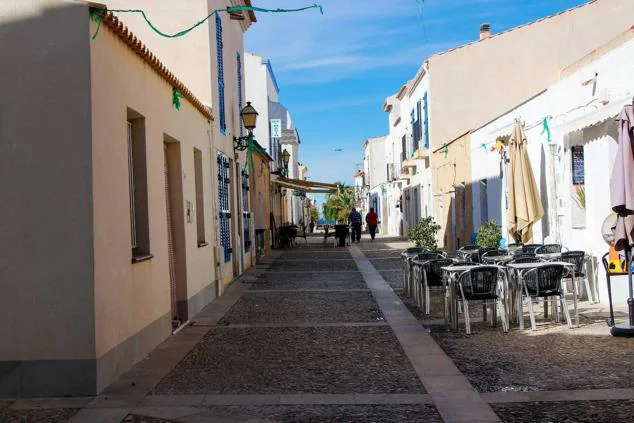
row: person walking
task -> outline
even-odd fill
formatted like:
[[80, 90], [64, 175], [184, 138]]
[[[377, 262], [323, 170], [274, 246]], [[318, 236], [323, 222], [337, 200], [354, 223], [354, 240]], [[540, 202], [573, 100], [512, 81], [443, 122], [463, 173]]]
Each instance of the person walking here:
[[352, 226], [352, 230], [351, 239], [352, 242], [360, 242], [361, 236], [362, 217], [360, 213], [353, 207], [349, 216], [349, 220]]
[[376, 212], [375, 213], [374, 208], [370, 208], [370, 209], [365, 218], [369, 231], [371, 237], [371, 241], [375, 239], [376, 230], [378, 225], [378, 216]]

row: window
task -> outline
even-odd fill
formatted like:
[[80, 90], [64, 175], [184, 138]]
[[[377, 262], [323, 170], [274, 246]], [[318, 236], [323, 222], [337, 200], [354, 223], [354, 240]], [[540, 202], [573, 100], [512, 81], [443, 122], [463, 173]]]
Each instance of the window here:
[[133, 259], [145, 256], [150, 255], [148, 204], [147, 175], [146, 156], [145, 125], [145, 120], [143, 116], [128, 108], [127, 115], [127, 139], [128, 161], [129, 187], [130, 219], [131, 245]]
[[251, 245], [250, 217], [249, 206], [249, 176], [247, 170], [243, 168], [242, 175], [242, 207], [243, 229], [244, 249], [245, 253], [250, 251]]
[[229, 194], [230, 190], [230, 181], [229, 174], [230, 162], [228, 157], [222, 153], [218, 153], [217, 157], [218, 171], [218, 193], [219, 197], [220, 243], [223, 248], [224, 254], [224, 262], [230, 262], [232, 253], [230, 229], [231, 225], [230, 200]]
[[225, 109], [224, 86], [223, 57], [222, 25], [220, 14], [216, 13], [215, 19], [216, 27], [217, 60], [218, 76], [218, 88], [219, 110], [219, 120], [220, 130], [223, 135], [226, 133], [226, 118]]
[[412, 129], [412, 150], [410, 155], [414, 156], [414, 154], [418, 148], [418, 142], [419, 140], [417, 127], [418, 127], [416, 120], [416, 113], [415, 109], [412, 109], [410, 116], [410, 121]]
[[570, 187], [572, 200], [571, 223], [573, 228], [586, 228], [586, 213], [585, 190], [585, 168], [584, 145], [574, 145], [570, 147], [571, 175], [571, 183]]
[[239, 132], [240, 136], [243, 136], [243, 126], [241, 116], [241, 112], [243, 108], [242, 82], [242, 66], [241, 57], [239, 52], [237, 52], [237, 59], [236, 63], [237, 67], [237, 78], [238, 100], [238, 110]]
[[407, 154], [407, 146], [406, 135], [403, 135], [402, 138], [402, 144], [401, 161], [401, 165], [406, 160]]
[[480, 212], [481, 216], [480, 221], [482, 225], [489, 220], [488, 215], [488, 179], [484, 179], [480, 181]]
[[427, 92], [426, 92], [423, 97], [423, 101], [424, 119], [423, 123], [424, 127], [424, 146], [427, 150], [429, 147], [429, 136], [428, 103], [428, 96]]
[[198, 247], [207, 246], [205, 232], [205, 222], [203, 180], [202, 152], [194, 147], [194, 161], [196, 208], [197, 238]]
[[416, 108], [412, 110], [411, 115], [412, 132], [413, 140], [413, 153], [418, 149], [420, 145], [421, 135], [421, 104], [420, 100], [416, 103]]

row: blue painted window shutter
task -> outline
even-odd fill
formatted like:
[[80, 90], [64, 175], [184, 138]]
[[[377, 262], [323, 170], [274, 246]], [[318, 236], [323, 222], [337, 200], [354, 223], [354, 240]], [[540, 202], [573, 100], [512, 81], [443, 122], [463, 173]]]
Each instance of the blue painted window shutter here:
[[236, 63], [237, 67], [237, 78], [238, 100], [238, 116], [239, 132], [240, 136], [243, 136], [243, 126], [241, 116], [241, 112], [243, 108], [242, 80], [242, 64], [241, 59], [240, 52], [237, 52], [237, 59]]
[[218, 85], [219, 107], [219, 112], [218, 110], [220, 130], [223, 135], [226, 133], [226, 119], [225, 108], [224, 85], [223, 56], [222, 26], [221, 16], [217, 12], [215, 17], [216, 29], [217, 56], [218, 76]]
[[427, 92], [426, 92], [423, 97], [424, 120], [424, 144], [426, 149], [430, 148], [429, 147], [429, 130], [428, 109], [428, 96]]
[[218, 173], [218, 186], [219, 208], [220, 243], [224, 253], [224, 262], [230, 262], [232, 253], [230, 229], [231, 226], [230, 221], [231, 217], [229, 196], [230, 188], [229, 170], [230, 164], [228, 157], [222, 153], [218, 153], [217, 157]]

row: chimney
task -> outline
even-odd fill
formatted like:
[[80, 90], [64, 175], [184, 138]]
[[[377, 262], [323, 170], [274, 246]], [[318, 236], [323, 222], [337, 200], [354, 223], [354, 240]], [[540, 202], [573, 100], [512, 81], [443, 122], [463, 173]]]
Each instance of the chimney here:
[[480, 26], [480, 40], [482, 40], [488, 38], [492, 36], [491, 31], [491, 25], [487, 23], [485, 23]]

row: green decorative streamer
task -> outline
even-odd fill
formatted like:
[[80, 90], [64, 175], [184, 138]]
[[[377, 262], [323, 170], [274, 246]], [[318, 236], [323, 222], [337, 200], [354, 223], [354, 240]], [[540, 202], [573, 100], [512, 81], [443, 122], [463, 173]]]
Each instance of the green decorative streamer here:
[[179, 100], [183, 97], [178, 87], [173, 87], [172, 103], [177, 110], [180, 110], [181, 106], [181, 101]]
[[546, 133], [548, 142], [549, 144], [551, 141], [551, 133], [548, 122], [548, 117], [545, 117], [543, 121], [543, 129], [541, 133], [542, 134]]
[[255, 139], [252, 133], [247, 136], [247, 155], [244, 168], [248, 175], [250, 169], [252, 174], [255, 174], [255, 166], [253, 158], [253, 154], [257, 152], [263, 153], [266, 151], [259, 146], [255, 145]]
[[481, 146], [483, 149], [486, 155], [488, 152], [486, 143], [482, 143]]
[[449, 151], [448, 146], [448, 144], [446, 143], [444, 144], [443, 145], [443, 151], [445, 155], [445, 158], [449, 157], [448, 156]]
[[[318, 8], [323, 16], [323, 8], [318, 4], [296, 9], [267, 9], [250, 6], [239, 6], [229, 7], [225, 9], [219, 9], [215, 10], [204, 18], [190, 27], [172, 34], [169, 34], [162, 31], [150, 21], [145, 11], [140, 9], [91, 9], [91, 16], [93, 15], [99, 16], [99, 24], [101, 21], [101, 17], [99, 14], [108, 11], [115, 13], [136, 13], [141, 15], [151, 29], [160, 36], [167, 38], [175, 38], [182, 37], [206, 22], [213, 16], [219, 12], [225, 12], [230, 13], [242, 10], [250, 10], [260, 12], [285, 13], [292, 12], [297, 12], [313, 8]], [[93, 40], [96, 37], [99, 30], [99, 27], [93, 36]]]
[[316, 3], [312, 5], [305, 7], [294, 9], [280, 9], [282, 8], [274, 9], [267, 9], [251, 6], [237, 6], [229, 7], [225, 10], [230, 13], [241, 10], [244, 10], [260, 12], [285, 13], [292, 12], [297, 12], [306, 10], [314, 8], [318, 8], [323, 16], [323, 9], [321, 5]]
[[102, 21], [102, 18], [100, 14], [99, 9], [94, 8], [90, 8], [90, 18], [93, 22], [97, 23], [97, 28], [95, 32], [92, 37], [92, 40], [96, 39], [97, 36], [100, 30], [101, 25]]

